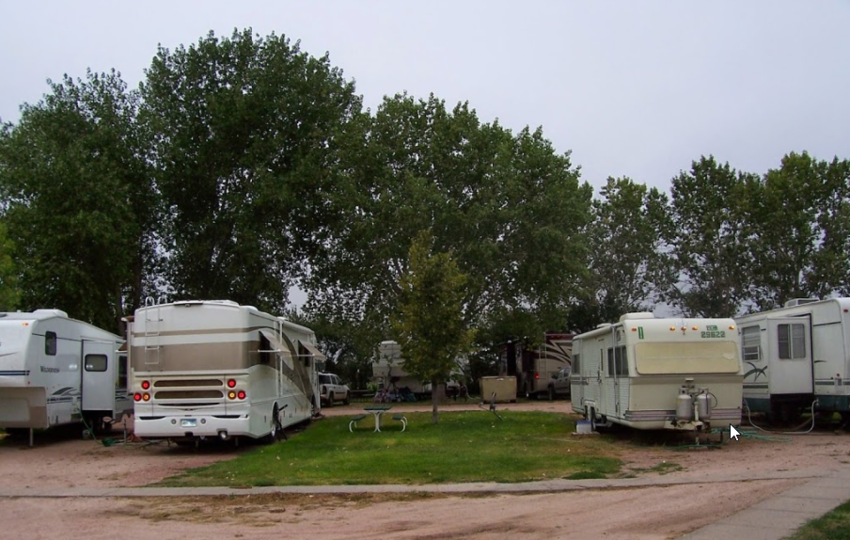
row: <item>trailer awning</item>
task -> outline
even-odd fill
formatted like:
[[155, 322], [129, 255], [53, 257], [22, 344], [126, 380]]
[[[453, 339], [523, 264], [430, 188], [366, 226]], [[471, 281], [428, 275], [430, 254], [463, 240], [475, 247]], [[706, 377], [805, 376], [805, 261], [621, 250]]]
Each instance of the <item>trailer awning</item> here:
[[274, 332], [270, 330], [266, 329], [260, 329], [260, 333], [267, 339], [273, 350], [269, 351], [260, 351], [263, 352], [273, 352], [287, 357], [291, 357], [292, 353], [288, 347], [284, 344], [280, 342]]
[[325, 361], [327, 360], [326, 356], [321, 353], [315, 346], [308, 342], [299, 340], [300, 345], [311, 355], [313, 356], [315, 361]]

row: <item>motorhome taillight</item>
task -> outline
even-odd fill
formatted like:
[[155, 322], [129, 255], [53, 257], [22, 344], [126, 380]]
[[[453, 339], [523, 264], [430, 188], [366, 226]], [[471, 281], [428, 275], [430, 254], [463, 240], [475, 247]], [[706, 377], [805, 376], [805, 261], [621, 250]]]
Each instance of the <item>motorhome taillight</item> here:
[[142, 389], [144, 390], [148, 390], [150, 387], [150, 382], [146, 380], [143, 380], [141, 384]]
[[149, 393], [144, 393], [142, 397], [143, 401], [145, 401], [145, 402], [149, 401], [151, 397]]
[[236, 399], [236, 392], [234, 391], [230, 391], [228, 394], [228, 398], [232, 400]]
[[134, 396], [134, 401], [138, 402], [142, 400], [142, 396], [141, 393], [135, 393]]
[[539, 372], [535, 372], [534, 378], [538, 380], [539, 380], [540, 377]]
[[235, 388], [236, 384], [236, 380], [232, 379], [229, 379], [227, 382], [227, 386], [230, 388]]
[[244, 400], [246, 397], [246, 393], [244, 390], [240, 390], [238, 393], [238, 397], [240, 400]]

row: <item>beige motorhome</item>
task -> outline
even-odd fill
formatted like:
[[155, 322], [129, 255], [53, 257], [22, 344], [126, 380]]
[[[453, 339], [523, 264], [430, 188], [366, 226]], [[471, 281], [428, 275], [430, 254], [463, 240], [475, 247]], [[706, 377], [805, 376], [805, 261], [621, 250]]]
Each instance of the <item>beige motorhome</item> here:
[[266, 438], [272, 441], [289, 425], [309, 420], [320, 407], [317, 374], [326, 358], [316, 348], [315, 335], [311, 330], [283, 319], [231, 301], [184, 301], [166, 304], [148, 305], [137, 310], [128, 327], [132, 387], [135, 406], [135, 434], [144, 438], [187, 440], [215, 437], [225, 440], [235, 437]]
[[601, 325], [598, 329], [573, 337], [573, 366], [571, 384], [573, 410], [596, 424], [616, 423], [639, 429], [703, 430], [740, 424], [743, 374], [738, 332], [733, 319], [679, 318], [655, 318], [652, 313], [630, 313], [622, 316], [618, 323]]

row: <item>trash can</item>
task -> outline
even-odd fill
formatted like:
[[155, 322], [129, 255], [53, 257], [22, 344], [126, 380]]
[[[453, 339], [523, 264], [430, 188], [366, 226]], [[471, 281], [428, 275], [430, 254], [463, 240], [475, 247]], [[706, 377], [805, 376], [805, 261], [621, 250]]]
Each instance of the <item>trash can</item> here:
[[480, 378], [480, 386], [482, 394], [482, 401], [489, 402], [492, 400], [495, 392], [495, 402], [516, 402], [516, 376], [490, 376]]

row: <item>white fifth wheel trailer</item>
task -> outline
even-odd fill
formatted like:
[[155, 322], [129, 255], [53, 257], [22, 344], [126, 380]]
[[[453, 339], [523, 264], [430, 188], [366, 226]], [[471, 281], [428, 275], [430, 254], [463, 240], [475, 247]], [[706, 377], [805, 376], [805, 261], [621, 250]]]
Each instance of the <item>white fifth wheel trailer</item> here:
[[127, 353], [119, 351], [123, 341], [120, 337], [87, 323], [69, 318], [65, 312], [57, 309], [40, 309], [33, 312], [16, 312], [0, 313], [0, 427], [13, 429], [39, 429], [86, 421], [92, 429], [100, 429], [106, 427], [105, 418], [118, 418], [132, 410], [132, 403], [127, 393]]
[[740, 424], [743, 376], [738, 333], [733, 319], [655, 318], [652, 313], [629, 313], [621, 317], [619, 323], [600, 325], [598, 329], [573, 337], [571, 386], [573, 410], [584, 415], [595, 425], [615, 423], [639, 429], [701, 430]]
[[802, 410], [809, 408], [816, 399], [816, 410], [827, 412], [840, 412], [845, 421], [850, 421], [850, 305], [850, 299], [846, 298], [822, 299], [797, 299], [789, 301], [781, 308], [737, 318], [742, 344], [742, 355], [745, 367], [744, 398], [750, 410], [771, 413], [781, 419], [790, 420]]
[[264, 438], [273, 442], [286, 426], [310, 420], [320, 407], [317, 374], [325, 359], [316, 347], [315, 335], [311, 330], [283, 319], [231, 301], [182, 301], [166, 304], [149, 305], [137, 310], [129, 326], [131, 377], [135, 410], [135, 434], [143, 438], [189, 441], [215, 437], [225, 440], [236, 437]]

